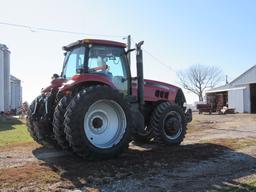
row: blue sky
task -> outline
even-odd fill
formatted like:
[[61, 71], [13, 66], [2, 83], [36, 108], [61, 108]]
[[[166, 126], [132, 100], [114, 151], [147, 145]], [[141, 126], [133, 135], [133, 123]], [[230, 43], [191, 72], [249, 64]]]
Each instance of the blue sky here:
[[[35, 26], [30, 30], [11, 27], [0, 25], [0, 43], [6, 44], [11, 52], [11, 73], [23, 80], [23, 100], [31, 101], [50, 80], [51, 75], [56, 72], [60, 73], [63, 60], [62, 46], [74, 41], [88, 37], [110, 39], [126, 42], [120, 37], [102, 37], [95, 35], [77, 35], [49, 32], [37, 30], [38, 27], [71, 31], [83, 32], [89, 34], [102, 34], [124, 36], [131, 34], [134, 41], [145, 40], [144, 49], [160, 60], [162, 65], [148, 54], [144, 52], [144, 61], [145, 77], [178, 85], [178, 80], [175, 72], [186, 68], [193, 64], [214, 65], [220, 67], [231, 80], [252, 66], [256, 63], [256, 24], [256, 1], [250, 0], [164, 0], [155, 1], [143, 0], [138, 1], [134, 0], [129, 1], [121, 0], [28, 0], [19, 1], [9, 0], [0, 0], [0, 22], [5, 22]], [[198, 98], [185, 91], [189, 104]], [[134, 71], [135, 62], [132, 67]]]

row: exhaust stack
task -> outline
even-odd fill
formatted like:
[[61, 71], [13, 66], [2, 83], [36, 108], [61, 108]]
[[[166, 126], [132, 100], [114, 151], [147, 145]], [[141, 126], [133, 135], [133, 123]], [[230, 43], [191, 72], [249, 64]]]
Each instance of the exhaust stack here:
[[136, 45], [136, 56], [137, 74], [137, 95], [139, 107], [139, 109], [142, 113], [143, 112], [144, 102], [144, 84], [143, 67], [143, 52], [141, 48], [142, 44], [143, 46], [144, 41], [142, 41], [137, 44]]

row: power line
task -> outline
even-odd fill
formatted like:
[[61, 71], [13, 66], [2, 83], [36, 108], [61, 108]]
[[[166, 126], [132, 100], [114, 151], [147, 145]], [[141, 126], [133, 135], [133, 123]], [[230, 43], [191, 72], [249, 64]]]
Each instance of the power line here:
[[[13, 27], [26, 29], [32, 31], [30, 32], [43, 31], [50, 32], [61, 33], [77, 35], [97, 36], [105, 37], [120, 38], [125, 38], [124, 36], [118, 35], [100, 34], [92, 34], [83, 32], [71, 31], [56, 29], [47, 28], [31, 26], [22, 24], [11, 23], [5, 22], [1, 22], [0, 20], [0, 25], [3, 25]], [[160, 64], [165, 67], [169, 70], [176, 73], [176, 71], [170, 66], [163, 62], [158, 58], [155, 56], [150, 52], [144, 48], [143, 49], [145, 52], [147, 54], [153, 58], [156, 61]], [[131, 37], [131, 41], [134, 43], [137, 43], [132, 39]]]
[[82, 32], [71, 31], [56, 29], [47, 28], [31, 26], [27, 25], [19, 24], [4, 22], [0, 22], [0, 25], [3, 25], [13, 27], [26, 29], [32, 31], [30, 32], [43, 31], [49, 32], [62, 33], [77, 35], [81, 35], [94, 36], [109, 37], [122, 38], [125, 36], [117, 35], [101, 34], [93, 34]]
[[176, 73], [176, 72], [175, 69], [174, 71], [172, 67], [163, 62], [155, 56], [151, 54], [148, 50], [144, 49], [145, 53], [146, 53], [158, 62], [158, 63], [172, 71]]
[[[156, 61], [160, 64], [165, 67], [169, 70], [175, 73], [177, 72], [170, 66], [163, 62], [158, 58], [155, 56], [150, 52], [144, 48], [143, 49], [146, 54], [147, 54]], [[130, 40], [134, 43], [137, 43], [132, 39]]]

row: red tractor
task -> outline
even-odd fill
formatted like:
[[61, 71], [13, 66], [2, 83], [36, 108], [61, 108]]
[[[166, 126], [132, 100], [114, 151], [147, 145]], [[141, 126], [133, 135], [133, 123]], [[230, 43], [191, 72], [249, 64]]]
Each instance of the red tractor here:
[[[125, 51], [126, 45], [122, 43], [113, 41], [90, 39], [84, 39], [63, 47], [65, 51], [65, 56], [63, 68], [61, 75], [54, 74], [52, 78], [51, 85], [42, 90], [41, 95], [36, 98], [29, 107], [27, 122], [29, 131], [34, 140], [41, 144], [45, 145], [52, 144], [57, 145], [66, 150], [70, 149], [80, 156], [85, 157], [92, 157], [107, 158], [115, 156], [128, 147], [129, 143], [133, 140], [140, 143], [150, 141], [152, 138], [156, 142], [168, 145], [179, 145], [183, 140], [185, 136], [187, 123], [192, 120], [192, 115], [191, 110], [187, 110], [184, 104], [186, 101], [183, 93], [181, 89], [175, 86], [169, 84], [151, 80], [144, 80], [143, 73], [142, 42], [136, 44], [136, 49], [129, 50]], [[136, 51], [137, 77], [131, 77], [131, 73], [127, 55], [134, 50]]]

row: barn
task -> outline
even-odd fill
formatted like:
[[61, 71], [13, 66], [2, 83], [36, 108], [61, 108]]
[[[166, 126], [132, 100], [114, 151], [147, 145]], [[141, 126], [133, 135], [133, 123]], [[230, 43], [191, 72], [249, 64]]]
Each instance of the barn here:
[[228, 108], [236, 109], [235, 110], [236, 112], [245, 113], [256, 113], [256, 65], [252, 67], [228, 84], [215, 88], [211, 89], [206, 92], [207, 103], [211, 104], [212, 108], [216, 110], [214, 111], [219, 111], [224, 106], [228, 106]]

